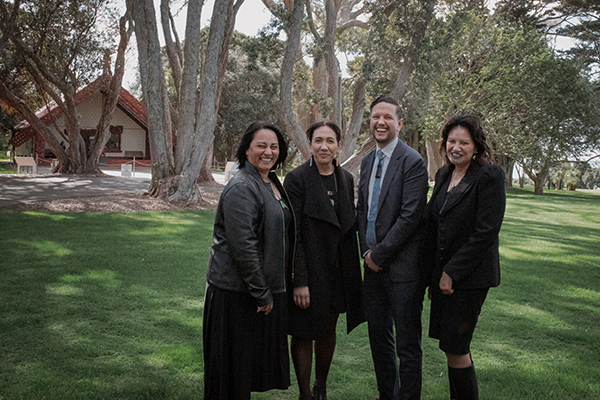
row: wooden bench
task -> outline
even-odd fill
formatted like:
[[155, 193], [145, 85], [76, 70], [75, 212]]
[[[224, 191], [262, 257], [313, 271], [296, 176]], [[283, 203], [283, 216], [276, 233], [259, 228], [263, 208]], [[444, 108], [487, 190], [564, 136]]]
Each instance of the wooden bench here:
[[32, 157], [14, 157], [14, 159], [17, 164], [17, 173], [20, 174], [20, 171], [21, 167], [32, 167], [32, 172], [33, 174], [37, 174], [37, 165], [34, 158]]
[[125, 151], [125, 158], [131, 158], [142, 159], [144, 158], [144, 154], [143, 151]]

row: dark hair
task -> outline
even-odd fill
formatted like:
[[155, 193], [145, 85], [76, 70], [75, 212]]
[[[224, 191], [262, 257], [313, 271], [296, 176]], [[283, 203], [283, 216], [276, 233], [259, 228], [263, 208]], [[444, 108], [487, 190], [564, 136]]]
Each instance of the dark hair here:
[[384, 102], [391, 104], [396, 106], [396, 114], [399, 120], [401, 120], [403, 115], [403, 111], [397, 100], [390, 95], [381, 95], [373, 101], [370, 105], [370, 112], [376, 104]]
[[310, 143], [312, 140], [314, 132], [319, 128], [324, 126], [328, 127], [334, 131], [338, 144], [341, 140], [341, 131], [338, 125], [333, 122], [321, 121], [313, 124], [307, 129], [306, 134]]
[[460, 113], [448, 118], [442, 130], [442, 139], [440, 147], [440, 153], [443, 154], [447, 164], [451, 164], [446, 153], [446, 146], [449, 134], [451, 130], [458, 126], [462, 127], [468, 131], [475, 145], [476, 153], [472, 162], [474, 166], [479, 167], [487, 163], [492, 161], [493, 155], [493, 151], [486, 141], [486, 136], [483, 130], [481, 118], [477, 114], [468, 112], [470, 113]]
[[287, 143], [282, 133], [275, 125], [268, 121], [256, 121], [249, 126], [241, 137], [239, 146], [237, 152], [236, 157], [239, 162], [239, 168], [243, 168], [247, 160], [246, 151], [249, 149], [250, 145], [254, 138], [256, 132], [264, 129], [273, 131], [277, 136], [279, 147], [279, 156], [272, 169], [276, 169], [286, 161], [288, 150]]

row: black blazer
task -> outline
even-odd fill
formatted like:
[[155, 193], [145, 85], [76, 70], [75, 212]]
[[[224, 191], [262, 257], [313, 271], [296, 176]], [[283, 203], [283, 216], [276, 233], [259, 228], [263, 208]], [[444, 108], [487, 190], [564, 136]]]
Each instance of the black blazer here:
[[[422, 278], [419, 263], [419, 250], [421, 239], [420, 231], [428, 188], [428, 176], [426, 166], [420, 154], [406, 144], [399, 140], [390, 160], [381, 186], [376, 223], [376, 231], [377, 245], [372, 249], [370, 255], [373, 262], [384, 269], [389, 269], [390, 277], [394, 282], [406, 282]], [[368, 209], [369, 183], [375, 155], [375, 149], [364, 157], [361, 166], [361, 177], [359, 185], [357, 209], [360, 247], [363, 256], [369, 249], [366, 243], [366, 236]]]
[[427, 232], [423, 250], [424, 264], [428, 270], [432, 285], [438, 285], [443, 270], [453, 279], [453, 288], [457, 289], [494, 287], [500, 284], [499, 246], [499, 234], [505, 210], [504, 172], [498, 165], [486, 164], [477, 170], [471, 166], [453, 192], [437, 217], [433, 215], [433, 204], [438, 196], [445, 196], [441, 189], [446, 181], [450, 179], [454, 166], [444, 166], [436, 173], [434, 191], [425, 211]]
[[332, 268], [340, 267], [342, 273], [344, 294], [347, 308], [347, 333], [365, 320], [362, 292], [362, 280], [356, 233], [356, 213], [354, 203], [354, 183], [352, 175], [339, 166], [334, 171], [338, 192], [339, 219], [336, 214], [315, 163], [311, 159], [287, 174], [284, 184], [297, 220], [297, 239], [293, 267], [288, 276], [291, 287], [309, 286], [310, 306], [303, 310], [296, 306], [293, 301], [293, 290], [289, 288], [290, 300], [288, 309], [289, 333], [295, 336], [315, 340], [324, 334], [331, 307], [331, 295], [328, 282]]

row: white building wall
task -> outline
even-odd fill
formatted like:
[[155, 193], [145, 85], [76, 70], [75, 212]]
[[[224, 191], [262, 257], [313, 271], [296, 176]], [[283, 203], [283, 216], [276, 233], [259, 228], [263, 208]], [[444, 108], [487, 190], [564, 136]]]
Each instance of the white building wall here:
[[[137, 123], [130, 118], [121, 110], [117, 107], [110, 125], [117, 126], [123, 126], [123, 132], [121, 136], [121, 152], [112, 152], [106, 153], [107, 157], [123, 157], [125, 151], [141, 151], [146, 152], [146, 137], [144, 129], [140, 127]], [[80, 120], [80, 129], [96, 129], [98, 123], [100, 119], [102, 107], [102, 97], [101, 93], [97, 93], [90, 98], [87, 102], [80, 104], [77, 108]], [[60, 117], [56, 122], [56, 126], [64, 133], [65, 128], [64, 117]], [[65, 142], [61, 135], [57, 132], [53, 125], [49, 127], [55, 134], [59, 142]]]

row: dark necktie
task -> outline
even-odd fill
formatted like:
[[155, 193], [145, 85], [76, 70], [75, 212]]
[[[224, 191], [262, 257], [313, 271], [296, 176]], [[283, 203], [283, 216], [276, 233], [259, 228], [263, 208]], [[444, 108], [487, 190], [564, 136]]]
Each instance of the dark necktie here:
[[381, 150], [377, 151], [378, 162], [375, 176], [375, 180], [373, 186], [371, 199], [371, 203], [369, 207], [367, 229], [366, 236], [367, 246], [371, 249], [373, 249], [377, 243], [376, 236], [375, 227], [375, 223], [377, 215], [378, 202], [380, 191], [382, 172], [383, 163], [384, 155]]

